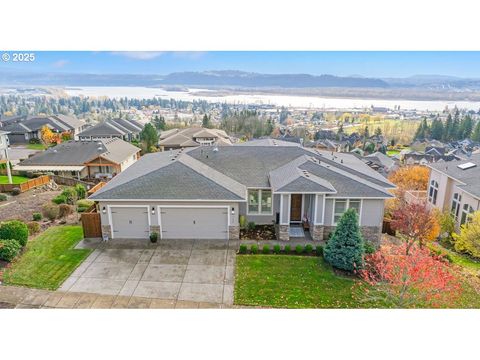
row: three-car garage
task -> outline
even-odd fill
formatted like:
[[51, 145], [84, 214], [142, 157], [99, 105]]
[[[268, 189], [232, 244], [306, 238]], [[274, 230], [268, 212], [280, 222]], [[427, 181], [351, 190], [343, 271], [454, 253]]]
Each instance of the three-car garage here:
[[151, 226], [159, 226], [161, 239], [222, 239], [227, 240], [229, 236], [229, 205], [162, 205], [155, 204], [151, 205], [108, 205], [108, 212], [109, 221], [112, 226], [112, 238], [122, 238], [143, 239], [148, 238], [151, 230]]

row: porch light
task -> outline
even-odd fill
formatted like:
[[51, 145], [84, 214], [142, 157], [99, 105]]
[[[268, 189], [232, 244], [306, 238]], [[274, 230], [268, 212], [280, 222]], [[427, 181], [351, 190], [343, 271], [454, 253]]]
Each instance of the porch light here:
[[155, 209], [156, 208], [152, 207], [151, 212], [152, 215], [155, 215]]
[[106, 214], [106, 209], [105, 205], [102, 209], [102, 213], [105, 214]]
[[231, 215], [234, 215], [235, 214], [235, 210], [233, 206], [231, 209]]

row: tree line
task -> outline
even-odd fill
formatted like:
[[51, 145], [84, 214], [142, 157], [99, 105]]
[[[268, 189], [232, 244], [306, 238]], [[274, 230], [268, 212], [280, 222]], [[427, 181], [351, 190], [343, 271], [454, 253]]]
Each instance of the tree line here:
[[480, 142], [480, 121], [475, 122], [468, 113], [461, 120], [457, 109], [453, 117], [450, 113], [445, 122], [437, 117], [429, 124], [426, 118], [421, 122], [416, 132], [414, 139], [416, 140], [433, 139], [446, 142], [455, 141], [466, 139], [470, 139], [477, 142]]
[[259, 116], [256, 110], [242, 110], [238, 111], [230, 112], [222, 117], [220, 124], [220, 128], [231, 134], [239, 135], [243, 135], [249, 139], [254, 138], [271, 135], [274, 128], [274, 121], [269, 117], [265, 118]]

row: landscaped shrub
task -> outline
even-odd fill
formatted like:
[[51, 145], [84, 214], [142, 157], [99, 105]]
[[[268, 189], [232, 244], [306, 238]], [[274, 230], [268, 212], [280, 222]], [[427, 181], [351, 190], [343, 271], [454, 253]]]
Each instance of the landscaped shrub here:
[[302, 245], [297, 245], [295, 248], [295, 250], [296, 254], [300, 254], [302, 253], [304, 249]]
[[251, 221], [252, 222], [248, 222], [247, 225], [247, 229], [251, 231], [255, 229], [256, 225], [255, 222]]
[[16, 196], [21, 194], [21, 192], [20, 188], [16, 187], [14, 188], [13, 188], [11, 192], [12, 194], [12, 195]]
[[47, 218], [51, 221], [55, 220], [58, 217], [59, 213], [59, 206], [54, 204], [47, 203], [42, 206], [42, 212], [43, 216]]
[[306, 246], [305, 244], [304, 251], [305, 253], [309, 254], [313, 252], [313, 246], [311, 244], [307, 244]]
[[247, 245], [245, 244], [241, 244], [239, 249], [239, 253], [242, 254], [246, 254], [247, 252]]
[[157, 232], [152, 232], [150, 235], [150, 240], [152, 243], [156, 243], [158, 241], [159, 233]]
[[0, 202], [5, 201], [7, 200], [7, 196], [4, 194], [0, 194]]
[[241, 229], [244, 229], [246, 226], [246, 217], [244, 215], [240, 215], [239, 220], [239, 224]]
[[287, 254], [291, 253], [291, 246], [289, 245], [285, 245], [284, 250], [285, 253]]
[[29, 138], [29, 143], [32, 144], [40, 144], [40, 139], [36, 138], [31, 138], [30, 140]]
[[326, 247], [324, 249], [324, 259], [333, 266], [340, 269], [348, 271], [353, 271], [362, 267], [363, 263], [364, 247], [364, 240], [358, 225], [358, 216], [356, 210], [352, 209], [348, 209], [341, 217], [332, 237], [327, 243]]
[[77, 184], [74, 189], [75, 189], [77, 196], [78, 199], [85, 199], [86, 195], [86, 190], [85, 186], [81, 184]]
[[376, 252], [376, 247], [370, 242], [366, 241], [365, 244], [365, 254], [372, 254]]
[[90, 208], [94, 203], [95, 202], [90, 200], [84, 199], [82, 199], [77, 201], [77, 211], [79, 212], [83, 212]]
[[28, 230], [27, 226], [24, 222], [17, 220], [12, 220], [2, 223], [0, 226], [0, 239], [14, 239], [19, 242], [21, 246], [25, 246], [27, 242], [28, 238]]
[[52, 202], [58, 205], [60, 204], [64, 204], [68, 201], [67, 200], [66, 196], [60, 194], [60, 195], [57, 196], [52, 199]]
[[42, 218], [43, 217], [41, 213], [37, 212], [36, 212], [32, 214], [32, 217], [34, 221], [40, 221]]
[[250, 249], [252, 254], [257, 254], [258, 252], [258, 246], [256, 244], [252, 244]]
[[74, 211], [72, 206], [67, 204], [60, 204], [59, 207], [59, 212], [58, 217], [60, 218], [64, 218], [72, 214]]
[[273, 251], [275, 254], [279, 254], [281, 251], [281, 246], [277, 244], [278, 245], [274, 245], [273, 250]]
[[34, 221], [31, 221], [26, 223], [30, 235], [37, 234], [39, 231], [40, 233], [40, 225], [38, 222]]
[[324, 250], [323, 246], [319, 245], [317, 245], [315, 249], [316, 255], [319, 256], [323, 256], [323, 250]]
[[268, 245], [264, 245], [262, 250], [263, 254], [269, 254], [270, 252], [270, 246]]
[[18, 241], [14, 239], [1, 239], [0, 242], [0, 259], [9, 262], [13, 260], [17, 255], [21, 249], [22, 247]]
[[77, 192], [75, 188], [71, 187], [67, 187], [62, 191], [61, 195], [65, 196], [67, 204], [74, 205], [77, 200]]

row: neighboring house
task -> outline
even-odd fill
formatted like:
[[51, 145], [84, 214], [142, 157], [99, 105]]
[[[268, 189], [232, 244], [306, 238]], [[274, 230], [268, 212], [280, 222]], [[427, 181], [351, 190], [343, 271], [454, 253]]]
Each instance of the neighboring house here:
[[27, 159], [14, 166], [15, 170], [21, 171], [44, 172], [51, 172], [55, 174], [70, 177], [76, 177], [79, 179], [109, 179], [123, 171], [138, 160], [140, 149], [127, 142], [120, 139], [115, 138], [113, 139], [102, 139], [97, 142], [89, 141], [69, 141], [50, 148]]
[[46, 126], [56, 133], [62, 133], [67, 132], [71, 134], [73, 139], [82, 130], [85, 125], [84, 121], [71, 116], [59, 115], [55, 115], [53, 116], [20, 116], [4, 120], [1, 122], [2, 130], [9, 132], [9, 138], [10, 144], [25, 144], [34, 139], [41, 139], [41, 129]]
[[191, 127], [184, 129], [175, 129], [164, 131], [160, 134], [158, 144], [161, 150], [167, 150], [201, 146], [209, 145], [232, 145], [232, 141], [225, 131], [217, 129], [212, 129], [197, 127]]
[[136, 121], [118, 118], [116, 119], [106, 120], [88, 128], [78, 134], [78, 139], [82, 141], [94, 141], [102, 139], [119, 138], [127, 141], [138, 140], [140, 132], [143, 130], [143, 125]]
[[163, 239], [239, 239], [239, 216], [244, 216], [247, 222], [252, 221], [258, 224], [275, 224], [278, 240], [287, 241], [296, 232], [294, 228], [301, 226], [302, 222], [309, 224], [311, 237], [317, 241], [326, 240], [343, 214], [349, 207], [358, 210], [361, 230], [369, 241], [379, 244], [384, 211], [384, 200], [393, 197], [388, 190], [396, 186], [351, 154], [335, 154], [301, 147], [293, 143], [270, 139], [263, 139], [238, 145], [219, 147], [214, 146], [155, 153], [143, 156], [137, 163], [113, 179], [104, 187], [89, 198], [98, 202], [100, 212], [103, 236], [107, 238], [146, 238], [153, 232], [158, 232]]
[[427, 196], [427, 200], [430, 206], [437, 208], [442, 211], [451, 211], [455, 218], [458, 226], [466, 222], [469, 214], [480, 209], [480, 154], [476, 154], [466, 160], [454, 161], [443, 163], [430, 164], [431, 171]]
[[[9, 149], [8, 150], [9, 145], [8, 132], [2, 131], [0, 129], [0, 163], [3, 164], [10, 162]], [[6, 167], [7, 171], [8, 182], [11, 184], [12, 182], [11, 174], [9, 165]]]
[[388, 156], [380, 152], [375, 152], [364, 157], [364, 159], [370, 167], [375, 168], [375, 167], [382, 168], [385, 172], [387, 174], [397, 169], [398, 165], [396, 161]]

